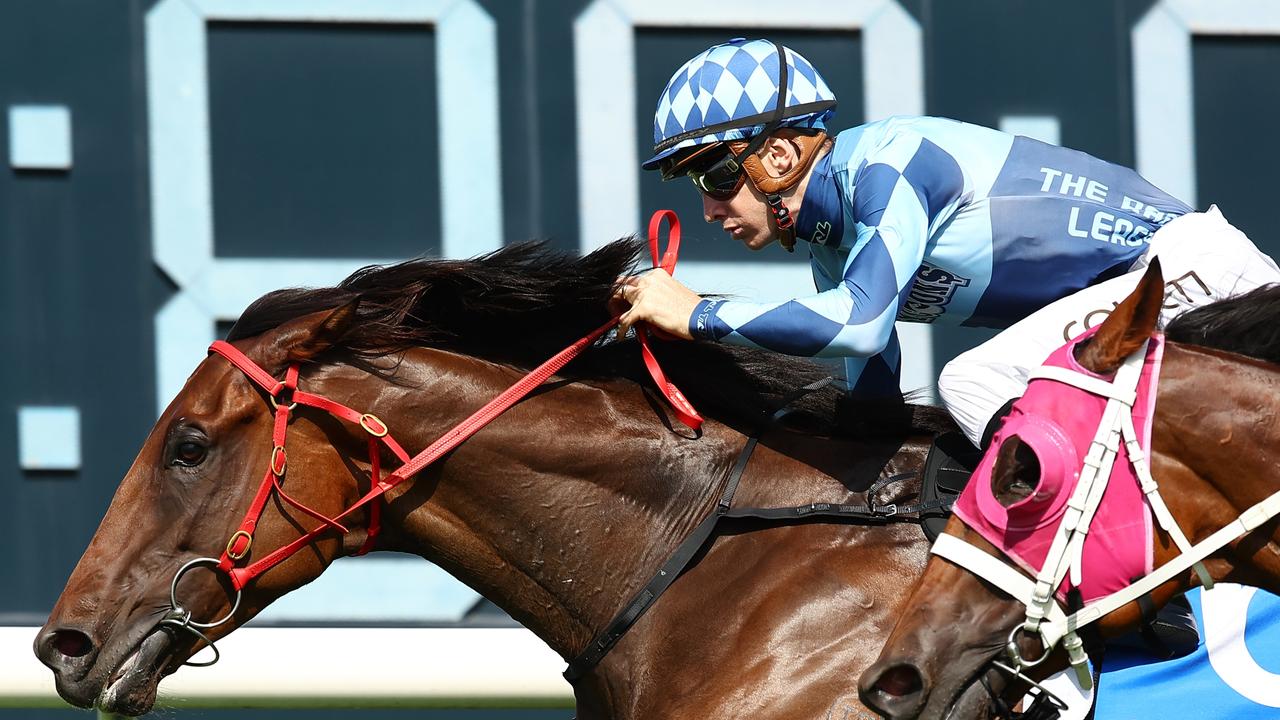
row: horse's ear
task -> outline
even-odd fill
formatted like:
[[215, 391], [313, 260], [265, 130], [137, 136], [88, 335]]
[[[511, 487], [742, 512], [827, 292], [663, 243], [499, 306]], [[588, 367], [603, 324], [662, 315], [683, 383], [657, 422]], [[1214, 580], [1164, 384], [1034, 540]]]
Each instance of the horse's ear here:
[[1155, 328], [1164, 299], [1164, 283], [1158, 258], [1153, 258], [1135, 290], [1123, 301], [1115, 309], [1099, 327], [1095, 335], [1088, 342], [1076, 347], [1076, 359], [1084, 367], [1098, 374], [1108, 374], [1118, 369], [1126, 358], [1145, 344]]
[[283, 364], [308, 360], [338, 344], [357, 321], [358, 317], [359, 298], [357, 297], [334, 310], [314, 313], [304, 316], [285, 325], [278, 336], [277, 346], [283, 355]]

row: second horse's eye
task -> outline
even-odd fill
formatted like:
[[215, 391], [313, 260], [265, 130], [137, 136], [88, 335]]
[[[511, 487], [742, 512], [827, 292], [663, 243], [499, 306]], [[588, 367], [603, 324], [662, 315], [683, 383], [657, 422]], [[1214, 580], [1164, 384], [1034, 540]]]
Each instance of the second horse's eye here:
[[204, 460], [207, 450], [203, 445], [194, 441], [188, 440], [178, 442], [174, 449], [174, 464], [191, 467], [197, 465]]

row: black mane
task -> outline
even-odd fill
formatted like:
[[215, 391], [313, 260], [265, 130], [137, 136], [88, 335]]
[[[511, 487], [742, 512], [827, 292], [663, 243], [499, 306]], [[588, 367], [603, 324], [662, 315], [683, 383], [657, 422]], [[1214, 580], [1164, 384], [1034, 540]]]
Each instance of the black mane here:
[[1183, 313], [1172, 320], [1165, 329], [1167, 339], [1177, 342], [1198, 345], [1244, 355], [1272, 363], [1280, 363], [1280, 284], [1268, 284], [1244, 294], [1218, 301]]
[[[414, 260], [393, 265], [362, 268], [333, 288], [279, 290], [265, 295], [247, 308], [228, 334], [228, 341], [254, 336], [300, 316], [337, 307], [359, 297], [359, 323], [342, 339], [343, 348], [359, 358], [374, 358], [416, 346], [439, 347], [525, 368], [533, 367], [610, 319], [607, 304], [619, 276], [633, 271], [644, 245], [636, 238], [621, 239], [580, 258], [536, 242], [519, 243], [471, 260]], [[715, 343], [656, 342], [655, 347], [667, 374], [704, 412], [741, 427], [754, 423], [790, 391], [830, 374], [828, 368], [812, 361]], [[901, 438], [915, 432], [938, 432], [954, 428], [944, 409], [909, 404], [899, 397], [873, 403], [851, 403], [832, 388], [800, 400], [793, 424], [809, 432], [881, 438]], [[650, 384], [634, 340], [605, 341], [569, 365], [562, 374], [579, 378], [626, 377]]]

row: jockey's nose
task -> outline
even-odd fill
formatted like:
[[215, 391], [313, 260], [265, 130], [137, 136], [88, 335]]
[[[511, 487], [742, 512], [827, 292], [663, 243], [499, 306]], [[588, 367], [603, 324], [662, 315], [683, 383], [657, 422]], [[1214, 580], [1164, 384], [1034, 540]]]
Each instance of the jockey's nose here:
[[704, 194], [700, 193], [703, 202], [704, 220], [709, 223], [719, 222], [723, 220], [727, 217], [726, 206], [726, 201], [717, 200]]

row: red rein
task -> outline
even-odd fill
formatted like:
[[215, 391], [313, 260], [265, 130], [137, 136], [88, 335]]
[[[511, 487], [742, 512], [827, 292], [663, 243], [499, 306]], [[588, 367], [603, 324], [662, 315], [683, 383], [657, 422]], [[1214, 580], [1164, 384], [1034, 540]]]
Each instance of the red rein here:
[[[680, 226], [677, 214], [671, 210], [661, 210], [654, 213], [651, 217], [648, 229], [648, 237], [653, 265], [655, 269], [660, 268], [673, 276], [678, 255], [680, 240]], [[644, 327], [638, 327], [636, 332], [645, 363], [651, 376], [668, 401], [680, 421], [692, 430], [697, 431], [703, 423], [703, 419], [675, 385], [668, 381], [650, 347], [648, 330]], [[668, 246], [666, 252], [659, 259], [659, 235], [664, 218], [669, 223]], [[609, 325], [616, 323], [616, 317]]]
[[[230, 537], [217, 566], [228, 574], [237, 591], [332, 528], [344, 534], [350, 530], [341, 522], [364, 505], [371, 505], [367, 539], [357, 554], [369, 552], [380, 529], [380, 497], [462, 443], [565, 366], [617, 323], [615, 317], [539, 366], [412, 458], [392, 437], [387, 426], [374, 415], [355, 411], [335, 401], [297, 389], [299, 364], [290, 365], [282, 382], [277, 380], [228, 342], [215, 341], [209, 351], [220, 354], [244, 373], [253, 382], [267, 392], [274, 409], [273, 449], [267, 470], [258, 491], [238, 529]], [[368, 434], [372, 486], [366, 494], [337, 516], [329, 517], [290, 497], [282, 487], [287, 468], [286, 437], [290, 413], [298, 404], [319, 409], [362, 427]], [[248, 556], [256, 525], [273, 491], [284, 501], [321, 522], [319, 526], [251, 564], [239, 568], [236, 563]], [[661, 210], [652, 216], [648, 233], [653, 265], [673, 274], [679, 249], [680, 229], [678, 218], [672, 210]], [[682, 393], [665, 377], [650, 347], [647, 330], [637, 327], [637, 336], [646, 365], [660, 391], [667, 397], [680, 421], [696, 432], [704, 421]], [[385, 446], [405, 464], [383, 477], [380, 466], [380, 443]], [[669, 248], [659, 257], [659, 235], [663, 219], [669, 221]]]

